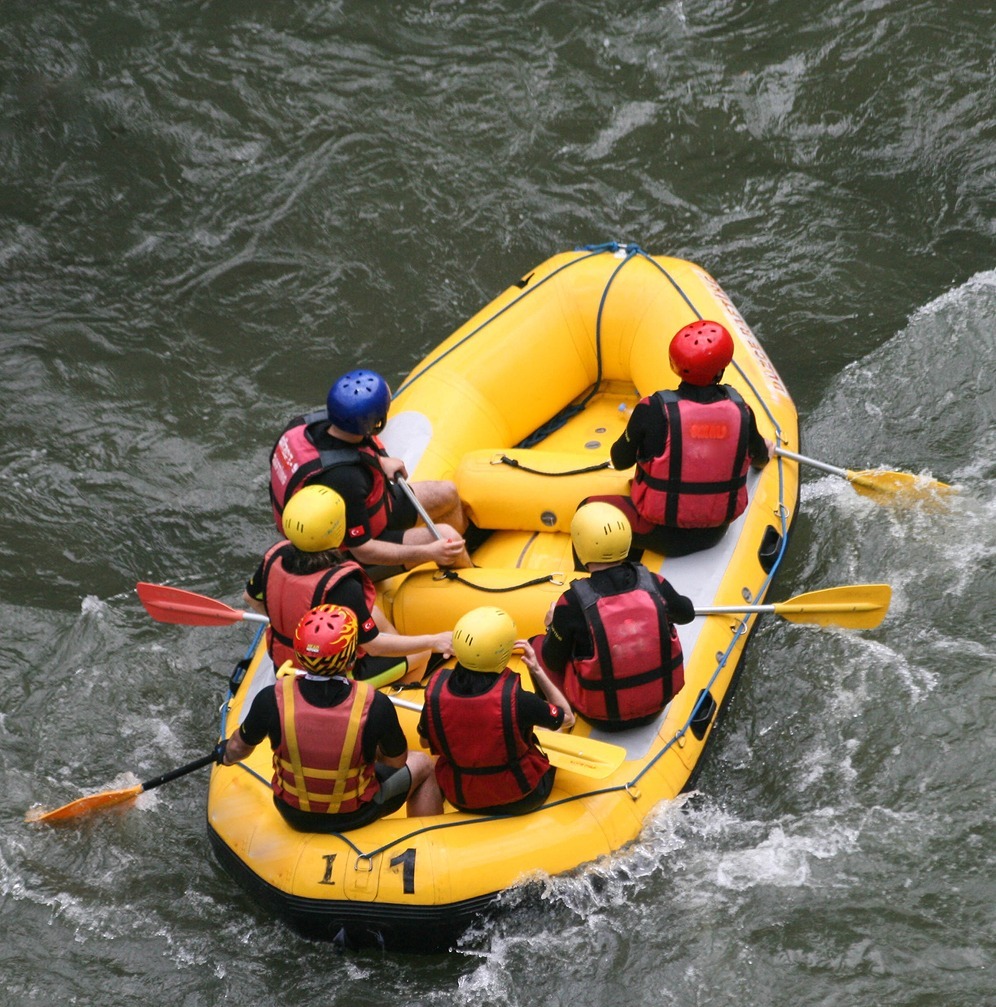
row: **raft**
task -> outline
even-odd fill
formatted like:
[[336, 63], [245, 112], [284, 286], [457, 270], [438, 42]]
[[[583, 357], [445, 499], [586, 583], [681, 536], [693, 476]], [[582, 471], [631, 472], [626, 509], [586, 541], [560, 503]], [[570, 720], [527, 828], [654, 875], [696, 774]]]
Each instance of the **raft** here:
[[[426, 566], [380, 584], [380, 602], [401, 633], [433, 633], [450, 629], [462, 614], [482, 604], [499, 605], [511, 614], [522, 637], [542, 632], [548, 606], [576, 576], [568, 527], [575, 509], [589, 494], [626, 493], [632, 473], [608, 468], [609, 449], [640, 397], [677, 384], [668, 364], [668, 343], [678, 328], [703, 317], [724, 324], [735, 340], [734, 360], [723, 376], [754, 410], [762, 434], [791, 450], [799, 449], [797, 414], [789, 393], [757, 339], [716, 280], [697, 264], [613, 243], [558, 254], [528, 272], [429, 353], [398, 387], [382, 438], [391, 454], [404, 459], [412, 479], [454, 479], [482, 540], [472, 552], [476, 568], [447, 573]], [[404, 810], [359, 830], [330, 835], [296, 832], [287, 826], [271, 802], [271, 752], [265, 742], [241, 765], [212, 769], [207, 805], [208, 834], [219, 862], [257, 902], [306, 936], [407, 952], [438, 952], [450, 947], [509, 888], [537, 878], [577, 871], [635, 841], [654, 808], [690, 788], [732, 689], [758, 615], [747, 612], [704, 615], [678, 629], [685, 656], [685, 685], [652, 725], [606, 734], [578, 719], [572, 735], [555, 737], [559, 766], [552, 794], [538, 811], [512, 818], [476, 816], [451, 809], [434, 818], [408, 818]], [[700, 607], [757, 605], [763, 601], [782, 560], [798, 504], [798, 466], [779, 456], [748, 476], [749, 507], [712, 549], [676, 559], [645, 551], [641, 559]], [[221, 713], [220, 735], [225, 738], [238, 726], [256, 692], [274, 679], [260, 636], [232, 679]], [[411, 747], [419, 748], [415, 727], [425, 683], [402, 681], [385, 689], [411, 707], [398, 708]]]

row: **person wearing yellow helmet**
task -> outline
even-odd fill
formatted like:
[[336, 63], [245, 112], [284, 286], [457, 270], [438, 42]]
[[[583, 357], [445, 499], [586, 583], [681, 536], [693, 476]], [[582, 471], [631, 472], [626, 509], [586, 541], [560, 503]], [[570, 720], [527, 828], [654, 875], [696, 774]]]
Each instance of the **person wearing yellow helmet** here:
[[550, 678], [563, 692], [577, 713], [596, 726], [612, 731], [653, 721], [683, 685], [683, 653], [674, 624], [689, 623], [695, 615], [692, 600], [678, 593], [664, 578], [628, 560], [632, 538], [629, 521], [618, 508], [600, 500], [582, 505], [572, 519], [571, 533], [574, 550], [590, 576], [573, 582], [548, 611], [546, 633], [532, 641]]
[[730, 523], [745, 510], [747, 502], [746, 480], [749, 467], [762, 468], [770, 458], [775, 444], [760, 434], [752, 409], [732, 387], [721, 383], [724, 371], [733, 359], [734, 342], [726, 328], [717, 322], [700, 319], [682, 327], [671, 340], [668, 362], [680, 382], [676, 390], [662, 390], [639, 400], [623, 433], [609, 449], [613, 468], [623, 470], [636, 466], [629, 496], [593, 496], [588, 501], [605, 501], [619, 507], [630, 521], [636, 545], [674, 558], [712, 547], [720, 541]]
[[281, 435], [270, 454], [270, 498], [279, 529], [285, 508], [303, 486], [320, 484], [337, 491], [344, 500], [346, 512], [346, 546], [353, 557], [367, 568], [375, 581], [426, 562], [434, 562], [441, 567], [467, 567], [472, 565], [462, 536], [468, 525], [455, 484], [447, 479], [412, 482], [411, 489], [442, 535], [438, 538], [428, 528], [418, 524], [419, 513], [395, 480], [409, 477], [404, 461], [390, 456], [377, 435], [385, 425], [391, 401], [391, 391], [383, 377], [368, 369], [356, 369], [337, 378], [328, 392], [326, 408], [292, 419]]
[[293, 633], [303, 613], [318, 604], [335, 603], [351, 609], [358, 619], [360, 652], [356, 668], [356, 677], [382, 682], [402, 677], [409, 670], [423, 670], [432, 652], [450, 653], [451, 633], [413, 636], [400, 635], [376, 604], [376, 588], [361, 566], [339, 550], [345, 534], [346, 510], [341, 496], [322, 484], [302, 487], [288, 502], [281, 519], [286, 538], [270, 547], [244, 589], [244, 599], [251, 608], [269, 617], [266, 646], [276, 668], [293, 658]]
[[[460, 810], [491, 815], [519, 815], [540, 806], [551, 792], [555, 771], [536, 743], [532, 728], [539, 726], [555, 730], [575, 723], [569, 704], [542, 669], [529, 642], [518, 638], [515, 626], [507, 612], [493, 607], [481, 607], [468, 612], [457, 623], [453, 632], [453, 648], [457, 663], [453, 669], [440, 669], [430, 679], [417, 731], [437, 757], [435, 773], [440, 789], [449, 802]], [[522, 649], [525, 662], [543, 696], [524, 690], [518, 675], [506, 667], [514, 649]]]
[[286, 675], [257, 693], [241, 726], [216, 749], [216, 761], [227, 766], [246, 758], [267, 737], [274, 751], [273, 798], [275, 806], [291, 827], [306, 832], [339, 832], [355, 829], [399, 809], [407, 799], [409, 816], [433, 815], [442, 812], [442, 798], [427, 754], [410, 751], [391, 700], [368, 685], [347, 677], [357, 654], [358, 627], [354, 613], [345, 607], [327, 604], [306, 611], [294, 631], [295, 663], [304, 671]]

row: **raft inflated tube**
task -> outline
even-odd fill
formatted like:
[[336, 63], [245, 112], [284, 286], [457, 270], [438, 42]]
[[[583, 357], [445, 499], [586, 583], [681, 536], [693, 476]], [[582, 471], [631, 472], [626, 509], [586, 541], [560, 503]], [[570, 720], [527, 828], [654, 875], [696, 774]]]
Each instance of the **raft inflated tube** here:
[[557, 531], [569, 533], [573, 515], [583, 500], [592, 495], [629, 495], [630, 471], [620, 472], [607, 467], [599, 467], [600, 458], [575, 453], [511, 448], [468, 452], [462, 459], [454, 477], [465, 511], [478, 527], [517, 531]]
[[511, 616], [520, 637], [528, 637], [545, 632], [543, 619], [551, 603], [556, 601], [573, 580], [588, 576], [574, 571], [543, 576], [526, 569], [469, 568], [456, 570], [448, 574], [438, 571], [417, 571], [409, 575], [398, 589], [393, 600], [392, 617], [399, 634], [411, 633], [410, 627], [420, 626], [419, 632], [435, 633], [450, 630], [463, 615], [478, 607], [492, 605], [501, 608]]

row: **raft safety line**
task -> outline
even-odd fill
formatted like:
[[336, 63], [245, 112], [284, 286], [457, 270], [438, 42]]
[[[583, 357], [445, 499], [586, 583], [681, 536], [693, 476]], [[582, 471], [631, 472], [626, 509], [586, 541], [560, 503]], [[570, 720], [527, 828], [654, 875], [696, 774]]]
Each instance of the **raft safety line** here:
[[506, 593], [550, 582], [556, 586], [562, 586], [564, 582], [564, 573], [553, 573], [524, 582], [524, 583], [502, 587], [491, 587], [473, 583], [460, 577], [458, 572], [451, 568], [441, 568], [433, 576], [434, 581], [444, 579], [458, 582], [471, 589], [486, 593]]

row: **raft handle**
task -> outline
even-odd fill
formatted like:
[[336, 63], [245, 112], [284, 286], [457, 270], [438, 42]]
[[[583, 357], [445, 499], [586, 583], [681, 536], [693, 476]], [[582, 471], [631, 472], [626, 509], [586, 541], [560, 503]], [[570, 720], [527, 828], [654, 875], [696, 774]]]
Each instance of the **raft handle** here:
[[694, 736], [701, 741], [705, 737], [717, 709], [717, 702], [708, 690], [702, 690], [696, 702], [689, 726]]
[[766, 575], [771, 572], [782, 550], [782, 536], [776, 528], [770, 525], [766, 529], [758, 553], [759, 562]]

